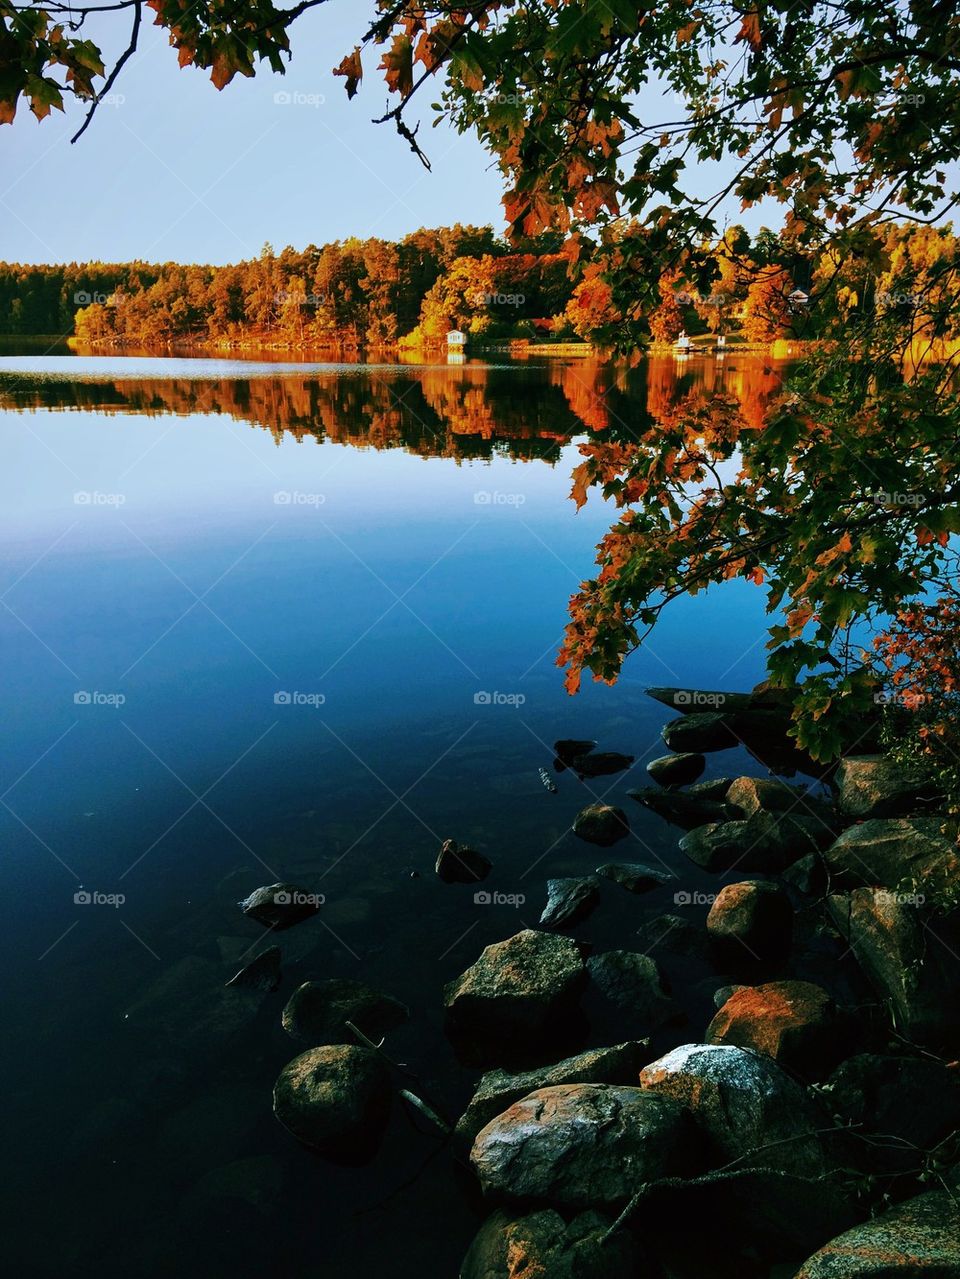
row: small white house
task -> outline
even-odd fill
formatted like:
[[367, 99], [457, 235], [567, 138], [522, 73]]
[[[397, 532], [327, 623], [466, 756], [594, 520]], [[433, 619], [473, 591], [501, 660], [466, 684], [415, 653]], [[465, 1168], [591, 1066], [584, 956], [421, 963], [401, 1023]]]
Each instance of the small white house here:
[[447, 343], [448, 349], [457, 350], [462, 350], [466, 342], [466, 334], [458, 330], [452, 330], [447, 333]]
[[788, 303], [792, 309], [798, 309], [805, 308], [809, 303], [809, 298], [808, 294], [798, 287], [788, 295]]

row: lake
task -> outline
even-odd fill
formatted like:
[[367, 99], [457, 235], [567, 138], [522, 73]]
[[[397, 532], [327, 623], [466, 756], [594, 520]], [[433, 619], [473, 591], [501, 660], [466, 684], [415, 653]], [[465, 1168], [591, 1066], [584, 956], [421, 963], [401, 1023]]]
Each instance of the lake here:
[[[467, 1102], [478, 1073], [458, 1063], [442, 1031], [441, 990], [491, 943], [539, 921], [548, 876], [589, 872], [609, 855], [574, 838], [568, 827], [582, 806], [603, 796], [628, 808], [633, 834], [611, 856], [666, 865], [676, 880], [641, 899], [606, 883], [600, 909], [576, 932], [586, 943], [632, 949], [643, 921], [676, 909], [675, 894], [712, 890], [676, 849], [677, 832], [624, 796], [664, 748], [658, 733], [671, 713], [643, 693], [651, 683], [746, 689], [763, 677], [764, 593], [741, 581], [676, 604], [615, 687], [591, 684], [572, 700], [554, 663], [570, 595], [592, 571], [595, 545], [616, 515], [596, 494], [578, 514], [568, 494], [580, 442], [627, 438], [692, 386], [727, 390], [754, 416], [779, 383], [779, 368], [757, 357], [655, 361], [631, 370], [584, 361], [390, 366], [285, 364], [195, 359], [12, 355], [1, 356], [3, 737], [0, 752], [7, 1119], [10, 1272], [22, 1276], [231, 1276], [453, 1275], [484, 1212], [467, 1175], [424, 1121], [397, 1106], [383, 1148], [368, 1166], [339, 1168], [298, 1147], [271, 1115], [271, 1084], [299, 1048], [279, 1026], [284, 1001], [307, 978], [354, 977], [403, 1000], [412, 1014], [385, 1047], [454, 1118]], [[243, 999], [222, 984], [268, 941], [236, 904], [258, 885], [292, 879], [326, 898], [319, 916], [273, 938], [283, 950], [283, 982], [277, 993]], [[588, 738], [637, 758], [630, 771], [584, 782], [560, 772], [553, 794], [540, 781], [559, 737]], [[471, 886], [440, 883], [432, 863], [448, 835], [486, 852], [495, 867], [486, 886], [520, 904], [475, 903]], [[686, 994], [691, 1017], [709, 1017], [710, 992], [667, 956], [665, 975]], [[596, 1013], [589, 1042], [615, 1043], [645, 1029]], [[747, 770], [746, 755], [711, 759], [708, 776]]]

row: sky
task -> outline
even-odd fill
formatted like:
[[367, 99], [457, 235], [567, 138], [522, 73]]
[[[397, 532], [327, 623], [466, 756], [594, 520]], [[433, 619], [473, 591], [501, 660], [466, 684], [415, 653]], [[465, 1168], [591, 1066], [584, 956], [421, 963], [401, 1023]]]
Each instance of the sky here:
[[[285, 76], [274, 75], [265, 63], [252, 81], [239, 77], [219, 93], [203, 70], [179, 68], [165, 32], [144, 23], [138, 53], [129, 61], [113, 90], [114, 103], [103, 103], [86, 135], [72, 147], [69, 140], [83, 119], [83, 104], [73, 103], [39, 124], [23, 103], [13, 126], [0, 127], [0, 260], [27, 262], [170, 260], [223, 263], [257, 255], [265, 241], [300, 248], [352, 235], [398, 238], [418, 228], [459, 222], [503, 226], [500, 177], [476, 140], [443, 126], [434, 129], [429, 94], [419, 108], [434, 172], [427, 172], [390, 125], [373, 125], [372, 117], [382, 114], [388, 93], [369, 56], [367, 78], [352, 103], [331, 71], [362, 35], [364, 7], [353, 0], [307, 13], [294, 24], [291, 43], [295, 54]], [[113, 47], [123, 46], [127, 32], [126, 17], [114, 29]]]

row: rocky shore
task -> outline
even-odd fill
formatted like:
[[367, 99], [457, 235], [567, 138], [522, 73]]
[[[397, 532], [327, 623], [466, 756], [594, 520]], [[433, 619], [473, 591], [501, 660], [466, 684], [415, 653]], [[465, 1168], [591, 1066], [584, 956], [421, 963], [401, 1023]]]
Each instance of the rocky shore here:
[[[462, 1062], [479, 1073], [472, 1099], [460, 1116], [446, 1116], [390, 1052], [390, 1032], [410, 1016], [398, 1000], [349, 980], [307, 982], [291, 995], [281, 1020], [300, 1050], [276, 1080], [273, 1111], [292, 1137], [324, 1158], [350, 1164], [374, 1159], [395, 1106], [412, 1108], [490, 1212], [465, 1254], [460, 1279], [740, 1279], [901, 1279], [960, 1276], [960, 862], [956, 823], [942, 798], [878, 753], [850, 756], [826, 774], [798, 755], [786, 735], [785, 708], [776, 693], [762, 686], [747, 695], [651, 690], [682, 713], [662, 730], [669, 754], [647, 765], [652, 785], [628, 796], [675, 827], [680, 848], [693, 866], [718, 880], [702, 925], [668, 913], [638, 929], [635, 950], [598, 950], [577, 938], [578, 926], [602, 905], [602, 890], [642, 895], [662, 888], [671, 877], [662, 866], [606, 856], [590, 874], [546, 881], [540, 922], [488, 946], [441, 993], [447, 1034]], [[303, 923], [318, 909], [306, 888], [280, 883], [252, 891], [242, 909], [271, 932]], [[633, 761], [583, 741], [557, 742], [555, 768], [585, 777], [614, 776]], [[625, 809], [599, 802], [584, 807], [572, 829], [583, 842], [606, 850], [631, 835]], [[437, 851], [436, 876], [452, 887], [484, 881], [491, 859], [450, 839]], [[652, 950], [682, 955], [696, 988], [712, 987], [713, 1017], [696, 1022], [682, 986], [671, 987]], [[769, 768], [765, 775], [702, 780], [707, 754], [743, 745]], [[255, 959], [231, 981], [269, 993], [279, 981], [279, 957], [273, 949]], [[590, 1009], [600, 1002], [624, 1030], [622, 1042], [592, 1043]], [[788, 781], [799, 770], [814, 780], [807, 786]]]

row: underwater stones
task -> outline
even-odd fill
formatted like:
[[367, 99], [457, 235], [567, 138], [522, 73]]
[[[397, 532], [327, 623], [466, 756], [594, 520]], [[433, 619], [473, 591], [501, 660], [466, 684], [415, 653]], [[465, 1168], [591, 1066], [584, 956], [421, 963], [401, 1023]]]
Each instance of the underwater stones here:
[[486, 879], [492, 869], [492, 865], [488, 858], [481, 853], [459, 843], [451, 838], [443, 842], [435, 864], [435, 872], [440, 879], [447, 883], [477, 883]]
[[400, 1001], [379, 992], [362, 983], [347, 979], [334, 978], [321, 981], [308, 981], [299, 986], [291, 996], [282, 1013], [282, 1027], [292, 1038], [314, 1045], [357, 1043], [357, 1036], [345, 1023], [350, 1022], [369, 1039], [378, 1040], [408, 1019], [408, 1010]]
[[573, 823], [573, 833], [585, 841], [603, 847], [608, 847], [627, 837], [630, 833], [627, 815], [621, 808], [601, 803], [596, 803], [586, 807], [579, 812]]
[[661, 786], [680, 786], [696, 782], [702, 776], [707, 762], [702, 754], [693, 752], [686, 752], [656, 758], [648, 763], [646, 767], [651, 778]]
[[252, 988], [266, 992], [274, 992], [280, 984], [281, 960], [281, 950], [277, 947], [270, 947], [254, 958], [224, 984], [228, 987]]
[[274, 1087], [273, 1108], [278, 1121], [303, 1144], [331, 1157], [349, 1160], [366, 1158], [382, 1137], [390, 1109], [390, 1082], [386, 1066], [374, 1052], [362, 1047], [337, 1045], [312, 1048], [291, 1061], [282, 1071]]

